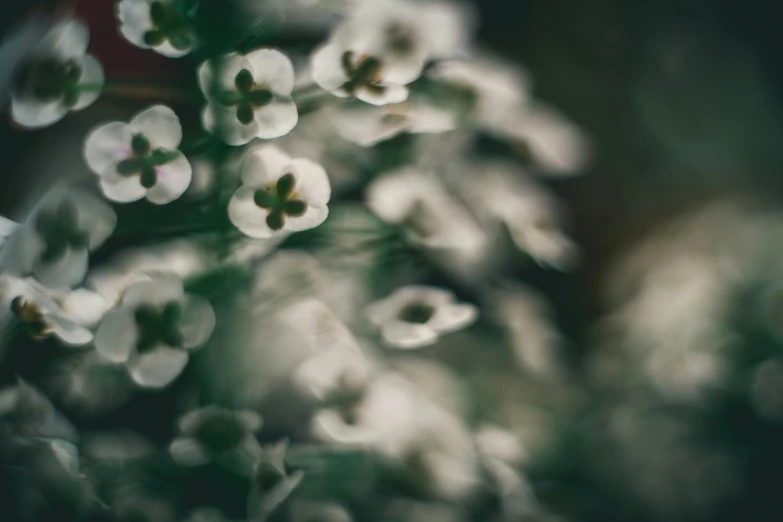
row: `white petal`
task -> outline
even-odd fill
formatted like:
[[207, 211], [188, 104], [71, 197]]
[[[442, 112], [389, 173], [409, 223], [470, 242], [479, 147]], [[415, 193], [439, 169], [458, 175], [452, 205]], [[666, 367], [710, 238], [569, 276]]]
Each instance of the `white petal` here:
[[153, 50], [161, 55], [166, 56], [172, 58], [179, 58], [188, 54], [195, 48], [195, 40], [194, 35], [190, 34], [193, 39], [193, 43], [188, 47], [184, 49], [178, 49], [173, 46], [168, 40], [166, 40], [158, 46], [154, 47]]
[[185, 192], [190, 185], [192, 177], [192, 168], [188, 160], [181, 152], [177, 152], [175, 158], [162, 165], [156, 167], [157, 180], [156, 184], [147, 191], [147, 199], [152, 203], [162, 205], [178, 199]]
[[298, 111], [296, 105], [290, 98], [277, 98], [269, 104], [256, 110], [254, 115], [258, 128], [256, 132], [256, 136], [263, 139], [270, 139], [280, 137], [285, 135], [295, 128], [298, 122]]
[[360, 89], [356, 94], [356, 98], [376, 106], [399, 103], [406, 101], [409, 95], [409, 91], [406, 86], [397, 84], [383, 84], [384, 90], [378, 91], [367, 89]]
[[108, 304], [103, 297], [96, 293], [83, 288], [79, 288], [70, 292], [60, 300], [60, 305], [65, 316], [80, 325], [89, 327], [98, 323], [101, 319], [108, 308]]
[[27, 97], [23, 98], [15, 96], [11, 98], [11, 115], [13, 120], [19, 125], [30, 129], [46, 127], [60, 120], [68, 113], [68, 109], [61, 101], [43, 102]]
[[382, 335], [387, 344], [394, 347], [406, 349], [415, 349], [434, 344], [438, 337], [437, 332], [425, 324], [415, 324], [404, 322], [397, 320], [393, 320], [382, 326]]
[[304, 159], [294, 159], [288, 166], [289, 171], [293, 174], [296, 180], [295, 191], [298, 194], [310, 205], [319, 206], [324, 206], [330, 200], [331, 194], [331, 188], [329, 179], [327, 173], [321, 165], [310, 160]]
[[144, 38], [145, 34], [154, 27], [151, 18], [151, 7], [149, 2], [145, 0], [121, 0], [118, 5], [118, 16], [120, 23], [120, 30], [124, 37], [133, 44], [142, 48], [150, 47], [145, 43]]
[[184, 295], [182, 283], [177, 277], [170, 277], [156, 276], [156, 277], [139, 281], [130, 286], [123, 295], [121, 304], [125, 307], [134, 308], [138, 306], [148, 304], [162, 306], [174, 301], [180, 302]]
[[78, 227], [88, 233], [88, 247], [90, 251], [93, 251], [103, 244], [113, 232], [116, 226], [117, 216], [111, 207], [91, 193], [82, 190], [70, 189], [67, 196], [77, 206], [78, 216]]
[[245, 184], [256, 187], [261, 187], [275, 182], [285, 173], [284, 170], [291, 161], [291, 159], [287, 154], [277, 147], [273, 145], [266, 145], [253, 149], [244, 159], [241, 169], [241, 174], [242, 180]]
[[145, 110], [136, 115], [129, 123], [132, 134], [141, 134], [149, 140], [152, 149], [159, 148], [170, 150], [175, 150], [180, 144], [182, 137], [182, 129], [179, 119], [172, 109], [163, 105], [156, 105]]
[[421, 74], [427, 59], [427, 54], [423, 52], [414, 53], [406, 55], [394, 60], [388, 60], [384, 63], [383, 74], [384, 83], [406, 85], [417, 79]]
[[426, 324], [438, 332], [453, 332], [461, 329], [473, 323], [476, 319], [478, 315], [478, 309], [474, 306], [463, 302], [458, 304], [451, 304], [438, 307], [433, 316]]
[[235, 109], [221, 106], [217, 104], [208, 103], [202, 115], [202, 122], [205, 129], [219, 138], [229, 145], [236, 146], [243, 145], [249, 142], [256, 137], [259, 131], [259, 123], [255, 119], [247, 125], [242, 124], [237, 118]]
[[175, 462], [183, 466], [193, 467], [205, 464], [210, 460], [209, 456], [200, 443], [195, 439], [187, 437], [178, 437], [172, 441], [169, 450]]
[[50, 47], [57, 55], [67, 59], [78, 58], [82, 56], [86, 52], [89, 40], [89, 32], [87, 26], [80, 21], [72, 18], [64, 19], [53, 27], [47, 35], [42, 43], [43, 46]]
[[230, 201], [228, 209], [229, 218], [234, 225], [241, 231], [251, 237], [258, 238], [269, 238], [277, 233], [267, 226], [266, 219], [269, 213], [264, 209], [255, 204], [254, 197], [255, 189], [248, 187], [240, 187], [236, 192]]
[[293, 217], [287, 216], [285, 220], [284, 230], [291, 232], [297, 232], [312, 229], [322, 224], [327, 219], [329, 212], [328, 207], [324, 206], [317, 207], [309, 205], [304, 215], [297, 217]]
[[122, 363], [127, 361], [135, 350], [138, 340], [138, 330], [133, 311], [127, 308], [118, 308], [107, 313], [103, 319], [95, 334], [95, 348], [100, 355], [109, 361], [116, 363]]
[[69, 247], [63, 256], [56, 260], [50, 263], [44, 262], [40, 260], [36, 261], [33, 266], [33, 273], [38, 281], [42, 284], [51, 288], [66, 288], [75, 286], [83, 281], [88, 269], [88, 251], [83, 248], [76, 249]]
[[90, 55], [85, 55], [82, 59], [82, 74], [79, 80], [79, 85], [82, 89], [79, 95], [77, 102], [70, 110], [81, 110], [92, 104], [101, 94], [105, 81], [103, 69], [100, 63]]
[[47, 314], [46, 319], [50, 326], [53, 334], [65, 344], [73, 346], [82, 346], [89, 343], [93, 340], [93, 335], [90, 330], [71, 321], [63, 317], [53, 314]]
[[365, 147], [373, 146], [380, 142], [391, 138], [407, 130], [412, 123], [403, 110], [401, 116], [393, 119], [387, 118], [392, 112], [379, 107], [366, 106], [360, 109], [348, 109], [333, 111], [331, 115], [336, 130], [344, 139]]
[[182, 314], [179, 325], [183, 340], [182, 346], [186, 348], [195, 348], [204, 344], [213, 332], [216, 322], [216, 318], [211, 304], [205, 299], [199, 296], [188, 294], [183, 304]]
[[235, 79], [237, 75], [246, 65], [246, 61], [244, 57], [236, 53], [232, 53], [218, 57], [203, 63], [200, 67], [198, 73], [200, 86], [202, 91], [209, 100], [215, 92], [225, 89], [235, 89]]
[[126, 203], [140, 200], [146, 195], [147, 189], [141, 183], [139, 174], [129, 175], [122, 175], [117, 172], [115, 164], [104, 171], [100, 178], [100, 184], [103, 194], [110, 200], [122, 203]]
[[187, 353], [183, 350], [162, 347], [150, 352], [133, 358], [128, 364], [129, 371], [133, 380], [142, 387], [155, 388], [161, 388], [169, 384], [179, 376], [187, 364], [189, 357]]
[[129, 157], [131, 153], [131, 142], [132, 134], [128, 125], [122, 122], [112, 122], [94, 129], [88, 136], [84, 145], [84, 156], [89, 167], [97, 174], [102, 174], [110, 167]]
[[342, 57], [344, 50], [336, 45], [332, 44], [321, 47], [312, 54], [310, 62], [312, 71], [313, 80], [321, 87], [326, 90], [331, 92], [338, 91], [346, 82], [348, 78], [342, 67]]
[[253, 77], [256, 83], [268, 87], [274, 94], [282, 96], [289, 96], [293, 90], [295, 76], [293, 66], [289, 58], [279, 51], [270, 49], [261, 49], [252, 52], [244, 57], [252, 68]]
[[60, 439], [49, 441], [50, 447], [57, 460], [67, 472], [73, 475], [78, 475], [79, 469], [79, 457], [77, 448], [73, 443]]

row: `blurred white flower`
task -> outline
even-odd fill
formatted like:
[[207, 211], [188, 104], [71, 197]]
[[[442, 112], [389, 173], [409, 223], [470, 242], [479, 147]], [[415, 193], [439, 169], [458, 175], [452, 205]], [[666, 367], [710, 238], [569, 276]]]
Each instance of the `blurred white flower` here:
[[110, 207], [89, 192], [58, 186], [47, 193], [34, 209], [23, 225], [17, 228], [8, 239], [5, 247], [0, 254], [0, 265], [15, 275], [33, 274], [38, 281], [47, 287], [58, 288], [74, 287], [82, 282], [87, 272], [89, 253], [102, 245], [115, 229], [117, 216]]
[[142, 387], [159, 388], [166, 386], [180, 374], [188, 362], [189, 352], [199, 348], [210, 336], [215, 326], [215, 315], [209, 302], [198, 296], [185, 293], [179, 278], [158, 275], [138, 281], [124, 291], [120, 305], [105, 315], [95, 335], [95, 347], [99, 354], [111, 362], [126, 364], [133, 380]]
[[70, 111], [83, 109], [93, 103], [99, 95], [104, 85], [104, 74], [101, 65], [91, 56], [86, 54], [89, 37], [88, 29], [83, 23], [75, 19], [64, 18], [50, 27], [44, 36], [30, 48], [24, 49], [24, 56], [13, 70], [9, 88], [11, 99], [11, 117], [20, 126], [31, 129], [44, 127], [59, 121]]
[[274, 510], [287, 499], [300, 483], [304, 475], [303, 471], [288, 472], [285, 459], [289, 441], [285, 439], [273, 445], [265, 446], [260, 459], [253, 470], [253, 477], [247, 510], [249, 520], [265, 521]]
[[381, 106], [343, 107], [328, 112], [334, 123], [335, 129], [344, 139], [368, 148], [403, 133], [418, 134], [446, 132], [457, 128], [457, 122], [454, 112], [439, 108], [431, 104], [409, 101], [403, 103]]
[[458, 54], [464, 50], [469, 33], [466, 13], [449, 2], [396, 0], [378, 0], [364, 3], [356, 13], [337, 28], [326, 44], [314, 52], [311, 61], [313, 79], [322, 88], [339, 97], [354, 97], [375, 105], [403, 102], [408, 96], [408, 85], [419, 77], [428, 59]]
[[467, 327], [477, 319], [478, 309], [470, 304], [457, 302], [455, 297], [450, 291], [432, 287], [411, 285], [398, 289], [389, 296], [370, 305], [366, 312], [371, 322], [381, 329], [381, 334], [386, 344], [394, 348], [414, 349], [434, 344], [441, 335], [454, 332]]
[[14, 442], [24, 445], [37, 443], [41, 437], [74, 441], [78, 441], [78, 432], [54, 407], [45, 395], [22, 379], [17, 379], [17, 383], [0, 389], [0, 436], [10, 436]]
[[5, 307], [9, 307], [24, 331], [35, 339], [43, 339], [53, 335], [66, 345], [81, 346], [90, 343], [93, 339], [93, 335], [89, 328], [97, 323], [108, 308], [106, 302], [98, 295], [86, 289], [56, 292], [41, 286], [31, 279], [21, 279], [0, 275], [0, 303]]
[[152, 49], [165, 56], [172, 57], [181, 57], [192, 51], [198, 42], [193, 25], [188, 16], [188, 9], [193, 9], [195, 2], [184, 2], [177, 0], [121, 0], [117, 7], [120, 24], [120, 31], [127, 40], [139, 47]]
[[327, 204], [332, 194], [328, 176], [320, 165], [305, 159], [293, 159], [275, 146], [267, 145], [251, 151], [244, 160], [241, 170], [243, 185], [236, 191], [229, 204], [229, 216], [233, 224], [244, 233], [254, 238], [266, 238], [282, 234], [310, 229], [320, 225], [328, 215]]
[[182, 130], [179, 119], [171, 109], [165, 106], [159, 105], [149, 108], [138, 114], [128, 123], [114, 122], [106, 124], [92, 131], [85, 141], [84, 154], [87, 164], [100, 178], [100, 185], [107, 198], [119, 202], [133, 202], [145, 197], [153, 204], [165, 204], [178, 199], [187, 189], [192, 179], [192, 168], [184, 154], [177, 150], [182, 138]]
[[199, 466], [214, 460], [231, 469], [247, 474], [252, 470], [254, 465], [261, 459], [261, 448], [254, 434], [261, 428], [262, 418], [251, 410], [235, 411], [212, 405], [188, 413], [179, 419], [179, 434], [170, 444], [169, 451], [176, 462], [184, 466]]
[[517, 465], [524, 461], [527, 457], [526, 452], [517, 436], [511, 432], [497, 425], [485, 424], [478, 429], [475, 435], [476, 446], [481, 455], [487, 458], [491, 458], [513, 466]]
[[199, 83], [208, 102], [203, 114], [203, 124], [206, 129], [230, 145], [243, 145], [255, 138], [270, 139], [282, 136], [290, 132], [298, 123], [298, 110], [291, 97], [294, 85], [294, 69], [290, 60], [281, 52], [270, 49], [260, 49], [243, 56], [235, 53], [222, 56], [203, 63], [199, 69]]

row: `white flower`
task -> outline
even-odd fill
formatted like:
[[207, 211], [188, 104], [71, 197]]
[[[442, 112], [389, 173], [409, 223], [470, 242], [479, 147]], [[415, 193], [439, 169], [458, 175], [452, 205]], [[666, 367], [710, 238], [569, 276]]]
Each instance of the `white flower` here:
[[215, 325], [215, 315], [209, 302], [198, 296], [185, 293], [179, 278], [157, 275], [134, 283], [124, 292], [120, 305], [105, 315], [95, 335], [95, 346], [98, 353], [111, 362], [126, 364], [133, 380], [142, 387], [161, 388], [173, 381], [183, 370], [189, 360], [189, 352], [198, 348], [210, 337]]
[[76, 287], [84, 278], [88, 268], [89, 253], [100, 247], [111, 234], [116, 224], [116, 215], [110, 207], [90, 193], [81, 190], [58, 187], [49, 192], [34, 209], [24, 224], [13, 232], [2, 251], [0, 265], [8, 269], [9, 273], [16, 275], [33, 274], [40, 283], [53, 288]]
[[398, 104], [392, 104], [379, 107], [367, 106], [352, 108], [343, 108], [329, 112], [334, 122], [334, 126], [337, 131], [344, 139], [366, 147], [373, 146], [380, 142], [390, 139], [402, 133], [420, 134], [427, 133], [439, 133], [457, 129], [456, 115], [451, 111], [439, 108], [433, 105], [420, 102], [414, 103], [410, 101]]
[[328, 176], [320, 165], [305, 159], [293, 159], [276, 147], [268, 145], [250, 151], [241, 167], [242, 186], [236, 191], [229, 204], [229, 216], [233, 224], [244, 233], [254, 238], [266, 238], [286, 233], [310, 229], [322, 224], [328, 215], [327, 204], [332, 194]]
[[179, 420], [179, 435], [170, 443], [169, 451], [176, 462], [185, 466], [198, 466], [214, 460], [230, 468], [242, 467], [241, 471], [248, 472], [261, 457], [261, 448], [254, 436], [263, 423], [261, 417], [252, 411], [232, 411], [215, 405], [211, 405], [188, 413]]
[[292, 63], [284, 54], [272, 49], [260, 49], [246, 55], [228, 54], [203, 63], [199, 69], [199, 83], [208, 103], [203, 114], [203, 124], [206, 129], [230, 145], [243, 145], [255, 138], [270, 139], [282, 136], [290, 132], [298, 123], [298, 111], [291, 97], [294, 85], [294, 69]]
[[184, 9], [193, 4], [174, 0], [121, 0], [117, 6], [121, 32], [128, 41], [142, 48], [150, 48], [163, 55], [170, 57], [181, 57], [191, 52], [197, 43], [193, 25]]
[[64, 19], [56, 23], [31, 49], [26, 50], [25, 57], [16, 65], [9, 87], [11, 98], [11, 116], [16, 123], [27, 128], [41, 128], [59, 121], [70, 111], [83, 109], [95, 101], [103, 88], [104, 76], [101, 65], [91, 56], [86, 53], [89, 37], [88, 28], [76, 19]]
[[145, 197], [152, 203], [165, 204], [178, 199], [187, 189], [192, 179], [192, 168], [186, 157], [177, 148], [181, 142], [182, 131], [179, 119], [170, 108], [159, 105], [145, 110], [134, 117], [128, 124], [121, 122], [112, 122], [93, 130], [85, 141], [84, 154], [88, 165], [100, 178], [100, 185], [107, 198], [119, 202], [131, 202]]
[[26, 333], [36, 339], [44, 339], [52, 334], [66, 345], [79, 346], [87, 344], [93, 340], [93, 335], [89, 328], [98, 322], [107, 308], [105, 301], [98, 295], [85, 289], [56, 293], [39, 285], [32, 279], [24, 280], [8, 276], [0, 276], [0, 301], [4, 307], [9, 307]]
[[380, 328], [383, 339], [389, 346], [406, 349], [413, 349], [434, 344], [441, 335], [457, 331], [468, 326], [476, 320], [478, 311], [474, 305], [456, 302], [455, 296], [449, 291], [432, 287], [411, 285], [398, 289], [389, 296], [370, 305], [367, 313], [371, 322]]

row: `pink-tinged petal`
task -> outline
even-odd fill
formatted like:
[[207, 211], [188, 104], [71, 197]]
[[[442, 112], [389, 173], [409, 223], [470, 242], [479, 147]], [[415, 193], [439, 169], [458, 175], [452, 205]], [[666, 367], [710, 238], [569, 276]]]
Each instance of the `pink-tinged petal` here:
[[148, 191], [142, 186], [139, 175], [133, 175], [127, 176], [118, 173], [115, 165], [107, 169], [102, 175], [100, 179], [100, 184], [103, 194], [110, 200], [122, 203], [126, 203], [136, 201], [142, 199]]
[[190, 185], [192, 178], [192, 168], [186, 157], [182, 153], [176, 152], [176, 158], [162, 165], [156, 167], [157, 180], [156, 184], [147, 191], [147, 199], [152, 203], [160, 205], [168, 203], [177, 199], [185, 192]]
[[95, 129], [88, 135], [84, 147], [84, 157], [91, 170], [97, 174], [102, 174], [108, 169], [128, 157], [131, 151], [131, 144], [132, 134], [128, 125], [121, 122], [112, 122]]

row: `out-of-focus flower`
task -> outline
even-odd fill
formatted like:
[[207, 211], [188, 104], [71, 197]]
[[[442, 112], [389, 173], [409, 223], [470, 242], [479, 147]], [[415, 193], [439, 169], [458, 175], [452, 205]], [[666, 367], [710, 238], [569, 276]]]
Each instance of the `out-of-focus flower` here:
[[7, 238], [17, 229], [19, 225], [15, 222], [1, 216], [0, 217], [0, 250], [5, 243]]
[[398, 289], [389, 296], [370, 305], [367, 312], [369, 320], [381, 329], [382, 338], [389, 346], [406, 349], [420, 348], [435, 343], [441, 335], [454, 332], [466, 327], [476, 320], [478, 313], [477, 308], [471, 304], [457, 302], [455, 296], [449, 291], [438, 288], [412, 285]]
[[169, 450], [176, 463], [186, 466], [199, 466], [214, 460], [227, 467], [247, 474], [261, 458], [261, 448], [254, 435], [262, 425], [262, 417], [251, 411], [233, 411], [217, 406], [212, 405], [188, 413], [179, 420], [179, 435], [171, 443]]
[[8, 276], [0, 276], [0, 300], [2, 306], [9, 307], [23, 330], [34, 339], [41, 340], [53, 335], [66, 345], [79, 346], [87, 344], [93, 340], [93, 335], [89, 328], [98, 323], [109, 305], [97, 294], [85, 289], [80, 289], [63, 292], [55, 292], [39, 285], [32, 279], [20, 279]]
[[369, 106], [337, 109], [329, 112], [338, 133], [345, 139], [365, 147], [369, 147], [403, 133], [418, 134], [446, 132], [455, 129], [457, 125], [456, 117], [453, 111], [439, 108], [431, 104], [410, 101], [378, 107]]
[[419, 77], [428, 59], [461, 53], [465, 45], [465, 40], [469, 35], [466, 18], [461, 10], [446, 2], [395, 0], [379, 0], [365, 3], [357, 13], [340, 25], [327, 43], [314, 53], [311, 60], [312, 74], [316, 83], [336, 96], [353, 97], [375, 105], [403, 102], [408, 96], [408, 85]]
[[328, 215], [327, 204], [332, 194], [328, 176], [320, 165], [305, 159], [293, 159], [276, 147], [268, 145], [252, 151], [245, 159], [241, 171], [243, 184], [234, 195], [229, 205], [229, 216], [233, 224], [247, 235], [257, 238], [266, 238], [282, 234], [310, 229], [320, 225]]
[[15, 67], [9, 87], [11, 99], [11, 117], [17, 124], [30, 129], [48, 126], [62, 119], [69, 111], [82, 109], [93, 103], [99, 95], [104, 85], [104, 75], [101, 65], [91, 56], [86, 54], [89, 37], [88, 28], [78, 20], [66, 18], [59, 21], [47, 30], [45, 35], [30, 48], [24, 50], [24, 56]]
[[114, 230], [116, 223], [116, 215], [110, 207], [89, 192], [65, 187], [57, 187], [49, 192], [34, 209], [23, 225], [14, 231], [3, 248], [0, 262], [11, 274], [22, 275], [33, 274], [38, 281], [47, 287], [60, 288], [77, 286], [87, 274], [89, 253], [101, 246]]
[[182, 130], [179, 119], [171, 109], [158, 104], [138, 114], [127, 124], [122, 122], [112, 122], [93, 130], [85, 141], [84, 154], [88, 165], [100, 178], [100, 185], [107, 198], [119, 202], [131, 202], [145, 197], [152, 203], [165, 204], [178, 199], [187, 189], [192, 179], [192, 168], [184, 154], [177, 150], [182, 138]]
[[291, 61], [281, 52], [270, 49], [260, 49], [245, 55], [233, 53], [207, 61], [199, 69], [199, 83], [208, 102], [203, 115], [203, 124], [206, 129], [230, 145], [243, 145], [255, 138], [270, 139], [288, 134], [296, 125], [299, 118], [297, 108], [291, 97], [294, 85], [294, 70]]
[[288, 440], [283, 440], [273, 445], [265, 446], [260, 460], [253, 470], [253, 481], [251, 487], [251, 491], [248, 501], [248, 513], [250, 519], [264, 521], [281, 503], [287, 499], [300, 483], [304, 475], [302, 471], [289, 472], [286, 465], [285, 458], [288, 445]]
[[172, 57], [181, 57], [192, 51], [197, 43], [197, 37], [190, 16], [198, 4], [198, 0], [192, 1], [168, 0], [121, 0], [117, 6], [120, 25], [120, 31], [126, 39], [138, 47], [151, 49], [165, 56]]
[[136, 387], [129, 377], [125, 368], [108, 362], [94, 351], [77, 354], [59, 361], [46, 379], [47, 391], [58, 396], [59, 401], [68, 407], [70, 411], [78, 411], [81, 415], [90, 417], [104, 414], [113, 411], [131, 399], [136, 391]]
[[189, 360], [189, 351], [197, 349], [209, 338], [215, 326], [215, 315], [209, 302], [198, 296], [184, 293], [181, 281], [177, 278], [158, 275], [135, 283], [126, 290], [118, 307], [108, 312], [101, 322], [95, 335], [95, 347], [100, 355], [115, 363], [126, 363], [133, 380], [142, 387], [159, 388], [171, 383], [183, 370]]
[[35, 444], [41, 437], [46, 438], [74, 441], [78, 440], [78, 434], [75, 429], [65, 418], [60, 415], [45, 395], [25, 381], [19, 379], [15, 385], [8, 386], [0, 390], [0, 435], [9, 437], [16, 442], [22, 444]]

